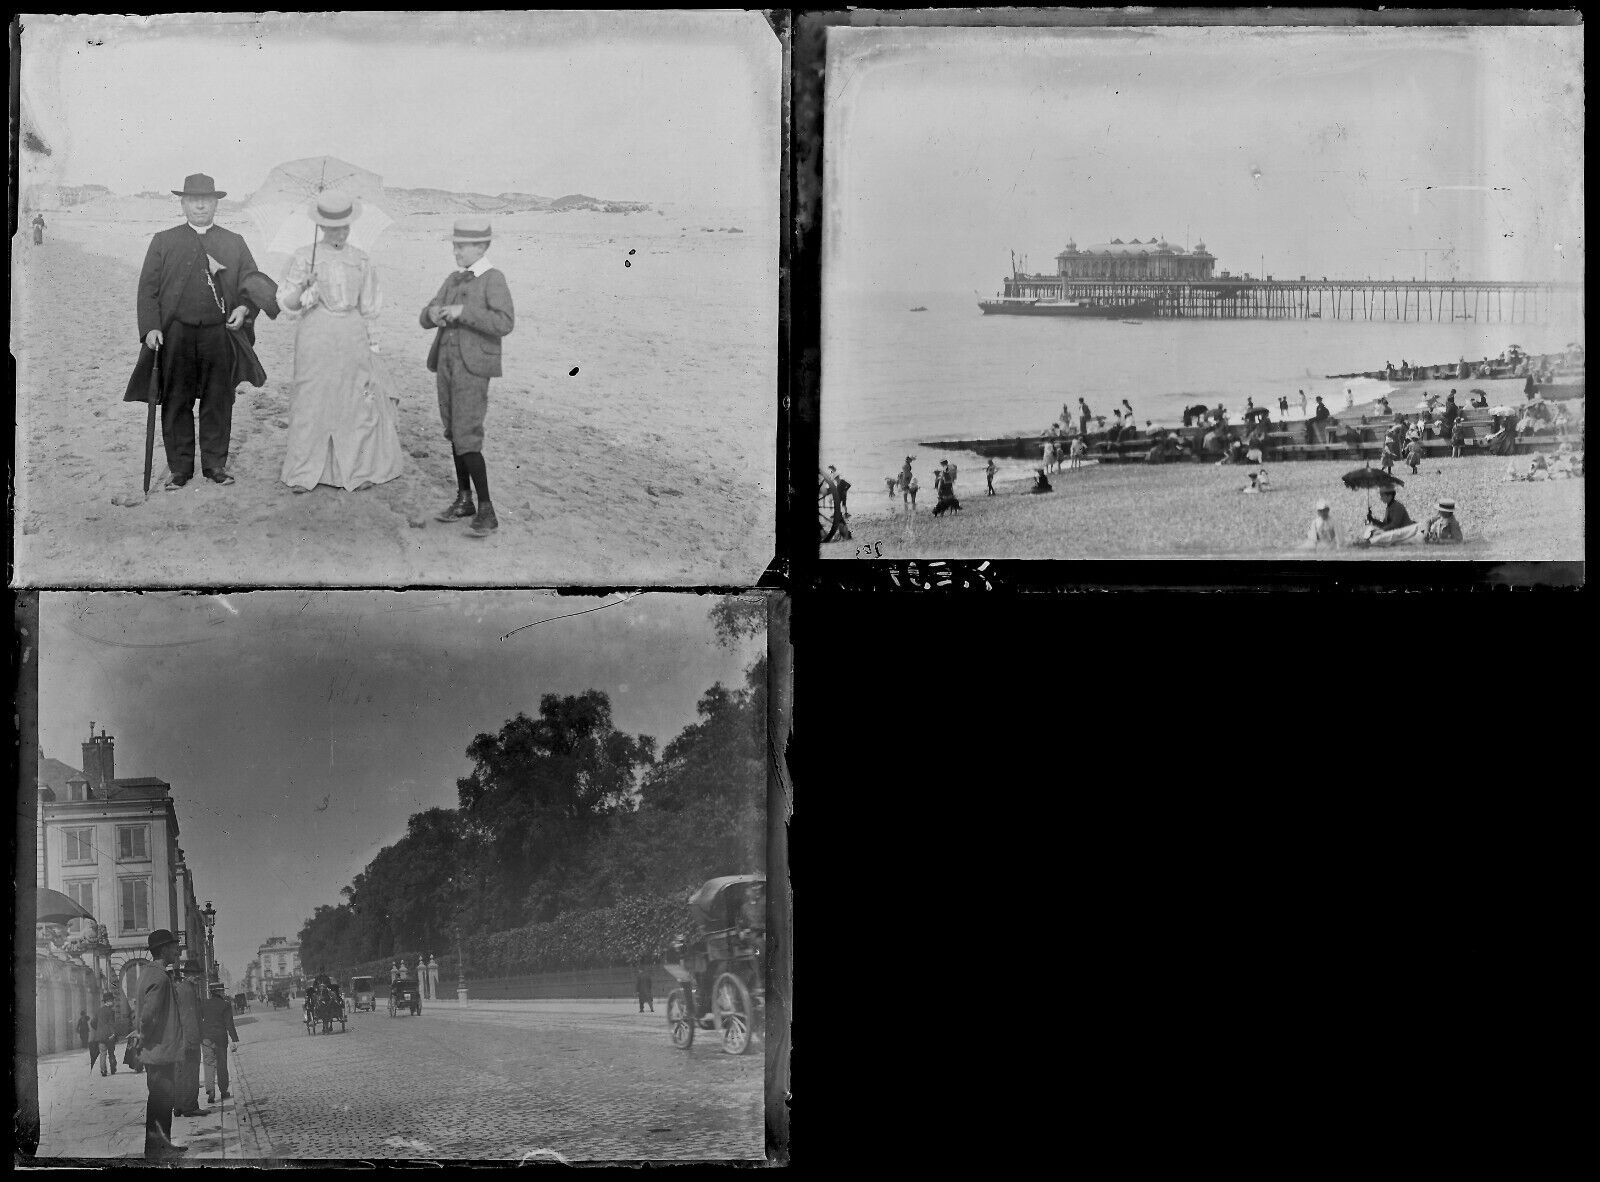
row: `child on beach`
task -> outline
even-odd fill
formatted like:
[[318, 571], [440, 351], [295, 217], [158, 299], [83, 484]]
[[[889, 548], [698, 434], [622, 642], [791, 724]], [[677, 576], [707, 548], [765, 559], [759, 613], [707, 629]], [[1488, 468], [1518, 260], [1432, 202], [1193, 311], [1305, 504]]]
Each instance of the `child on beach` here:
[[1308, 548], [1317, 549], [1327, 548], [1337, 549], [1342, 543], [1337, 526], [1331, 518], [1330, 506], [1326, 500], [1317, 500], [1315, 507], [1315, 513], [1305, 544]]
[[[997, 470], [997, 466], [992, 456], [988, 461], [985, 470], [987, 485], [987, 495], [992, 496], [996, 495], [993, 483], [994, 476]], [[1054, 454], [1054, 444], [1050, 445], [1050, 452], [1053, 457]]]
[[1381, 470], [1387, 474], [1392, 472], [1393, 465], [1401, 458], [1395, 439], [1391, 437], [1386, 437], [1380, 459]]
[[1465, 445], [1467, 428], [1464, 422], [1457, 420], [1453, 426], [1451, 434], [1451, 458], [1459, 458], [1463, 453]]
[[1408, 443], [1404, 453], [1406, 462], [1410, 467], [1412, 474], [1416, 475], [1423, 458], [1423, 448], [1421, 439], [1413, 438]]
[[[490, 498], [483, 449], [489, 380], [502, 375], [501, 340], [514, 326], [513, 303], [504, 275], [485, 258], [492, 239], [489, 219], [472, 217], [456, 220], [451, 237], [457, 269], [445, 279], [435, 297], [419, 313], [421, 327], [438, 329], [426, 363], [436, 377], [438, 400], [445, 437], [451, 442], [458, 485], [456, 499], [436, 516], [436, 520], [450, 522], [471, 516], [471, 534], [483, 538], [499, 526]], [[472, 503], [475, 489], [479, 504]]]
[[1087, 451], [1087, 445], [1081, 435], [1073, 440], [1070, 449], [1070, 468], [1077, 471], [1081, 466], [1083, 457]]

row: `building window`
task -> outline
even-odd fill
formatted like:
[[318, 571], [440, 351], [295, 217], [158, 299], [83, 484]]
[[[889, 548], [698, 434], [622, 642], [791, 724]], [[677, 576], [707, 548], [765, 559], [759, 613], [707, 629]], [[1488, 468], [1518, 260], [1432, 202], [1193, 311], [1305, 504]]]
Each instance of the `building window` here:
[[150, 861], [148, 836], [149, 825], [117, 826], [118, 861]]
[[150, 930], [150, 902], [151, 884], [148, 878], [124, 878], [119, 880], [120, 909], [119, 928], [121, 932], [128, 933]]
[[[71, 881], [65, 883], [65, 892], [72, 900], [92, 913], [95, 911], [94, 896], [94, 879]], [[80, 918], [70, 921], [69, 930], [76, 936], [92, 934], [90, 921]]]
[[286, 961], [284, 956], [281, 955], [277, 957], [277, 968], [280, 974], [286, 971]]
[[96, 861], [93, 840], [93, 827], [65, 829], [65, 863], [70, 864], [91, 864]]

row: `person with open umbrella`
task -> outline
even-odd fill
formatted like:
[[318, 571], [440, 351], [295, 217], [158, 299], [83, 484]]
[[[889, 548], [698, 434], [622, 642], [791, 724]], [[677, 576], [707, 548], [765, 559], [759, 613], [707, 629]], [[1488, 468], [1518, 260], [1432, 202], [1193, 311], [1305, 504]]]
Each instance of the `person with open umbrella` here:
[[1401, 540], [1407, 529], [1414, 533], [1418, 527], [1412, 520], [1404, 505], [1397, 500], [1394, 483], [1380, 485], [1379, 490], [1382, 514], [1375, 516], [1371, 508], [1367, 510], [1366, 518], [1368, 525], [1361, 541], [1368, 545], [1388, 545]]
[[[218, 201], [226, 196], [205, 173], [187, 176], [183, 189], [171, 191], [180, 199], [186, 223], [160, 232], [153, 236], [140, 273], [137, 295], [138, 331], [144, 350], [161, 353], [161, 424], [170, 475], [168, 490], [181, 489], [194, 475], [196, 443], [195, 407], [198, 402], [200, 469], [206, 478], [222, 486], [235, 483], [228, 471], [236, 357], [228, 336], [255, 319], [259, 307], [244, 286], [245, 276], [258, 270], [244, 237], [214, 224]], [[147, 371], [153, 359], [141, 353], [140, 368]]]
[[370, 328], [382, 309], [378, 271], [365, 252], [349, 244], [351, 225], [362, 216], [362, 202], [342, 192], [329, 190], [309, 202], [310, 219], [319, 227], [319, 241], [298, 248], [276, 292], [279, 306], [300, 314], [296, 337], [293, 393], [281, 480], [299, 494], [324, 484], [350, 491], [395, 479], [404, 468], [394, 406], [376, 375]]

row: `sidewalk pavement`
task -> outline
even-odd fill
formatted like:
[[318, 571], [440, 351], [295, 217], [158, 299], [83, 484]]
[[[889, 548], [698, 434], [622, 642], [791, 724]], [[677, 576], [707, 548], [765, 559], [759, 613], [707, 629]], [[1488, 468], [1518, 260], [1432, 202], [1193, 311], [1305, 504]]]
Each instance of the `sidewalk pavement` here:
[[[90, 1069], [86, 1050], [47, 1055], [37, 1060], [40, 1135], [36, 1159], [143, 1159], [145, 1118], [148, 1092], [147, 1077], [118, 1064], [118, 1072], [102, 1077], [98, 1065]], [[254, 1162], [272, 1156], [251, 1121], [241, 1117], [239, 1110], [247, 1101], [247, 1051], [231, 1059], [230, 1099], [206, 1103], [202, 1073], [200, 1102], [211, 1111], [206, 1117], [172, 1117], [172, 1142], [189, 1148], [177, 1164], [198, 1161]]]

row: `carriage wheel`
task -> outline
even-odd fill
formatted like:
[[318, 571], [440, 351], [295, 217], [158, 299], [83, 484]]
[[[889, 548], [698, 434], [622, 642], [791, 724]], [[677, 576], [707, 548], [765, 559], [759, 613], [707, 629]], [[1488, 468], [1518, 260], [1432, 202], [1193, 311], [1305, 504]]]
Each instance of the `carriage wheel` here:
[[713, 1008], [717, 1027], [722, 1033], [722, 1046], [725, 1053], [739, 1055], [746, 1053], [752, 1040], [753, 1013], [749, 993], [743, 981], [732, 973], [725, 973], [718, 977], [713, 987]]
[[684, 990], [680, 988], [672, 991], [667, 998], [665, 1009], [673, 1045], [686, 1050], [692, 1047], [695, 1033], [695, 1023], [691, 1014], [688, 999]]
[[819, 534], [820, 542], [825, 543], [832, 540], [838, 529], [838, 523], [835, 519], [831, 493], [825, 488], [821, 488], [818, 495], [818, 510]]

